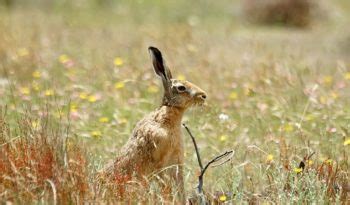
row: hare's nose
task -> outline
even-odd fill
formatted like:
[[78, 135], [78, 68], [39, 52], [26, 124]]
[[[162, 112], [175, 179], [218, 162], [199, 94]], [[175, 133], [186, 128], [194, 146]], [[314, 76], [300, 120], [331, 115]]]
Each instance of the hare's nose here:
[[196, 96], [204, 100], [208, 97], [207, 96], [205, 93], [200, 92], [199, 94], [198, 92]]

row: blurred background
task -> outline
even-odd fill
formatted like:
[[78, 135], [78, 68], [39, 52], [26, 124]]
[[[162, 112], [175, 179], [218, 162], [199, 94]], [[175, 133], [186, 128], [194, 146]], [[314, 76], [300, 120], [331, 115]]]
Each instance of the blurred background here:
[[[161, 84], [154, 74], [147, 50], [150, 45], [160, 47], [175, 78], [190, 80], [208, 92], [208, 106], [191, 109], [184, 119], [198, 139], [205, 160], [225, 149], [234, 149], [236, 154], [232, 164], [208, 172], [207, 182], [210, 190], [229, 190], [236, 194], [236, 202], [247, 201], [255, 193], [264, 193], [263, 200], [289, 202], [291, 196], [283, 192], [283, 181], [305, 156], [315, 151], [313, 159], [321, 164], [328, 160], [338, 161], [342, 171], [339, 178], [348, 180], [348, 160], [350, 101], [350, 0], [244, 0], [198, 1], [180, 0], [174, 1], [144, 0], [0, 0], [0, 105], [13, 134], [3, 135], [2, 142], [24, 133], [22, 124], [17, 121], [23, 118], [27, 119], [24, 125], [32, 129], [30, 136], [40, 133], [58, 133], [53, 136], [66, 136], [69, 143], [81, 145], [87, 160], [82, 163], [87, 169], [87, 176], [115, 157], [119, 149], [126, 141], [136, 122], [159, 105], [162, 93]], [[184, 132], [186, 148], [186, 179], [191, 188], [196, 184], [196, 160], [191, 142]], [[321, 181], [311, 181], [312, 176], [306, 183], [319, 185], [303, 196], [293, 195], [295, 202], [314, 201], [324, 188]], [[58, 152], [58, 159], [63, 160], [65, 152]], [[296, 182], [293, 186], [297, 190], [301, 185]], [[67, 147], [67, 142], [56, 146]]]

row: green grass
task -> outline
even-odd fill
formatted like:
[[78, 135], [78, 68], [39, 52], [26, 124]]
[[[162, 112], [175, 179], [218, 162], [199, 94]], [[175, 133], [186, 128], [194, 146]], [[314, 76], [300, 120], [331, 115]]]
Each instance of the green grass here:
[[[162, 50], [175, 77], [184, 77], [204, 89], [208, 94], [208, 105], [203, 108], [194, 108], [187, 112], [184, 120], [196, 137], [204, 160], [210, 159], [224, 150], [235, 149], [235, 155], [230, 163], [209, 170], [205, 176], [205, 190], [211, 193], [222, 191], [233, 193], [232, 202], [237, 203], [246, 203], [254, 201], [280, 204], [291, 203], [302, 204], [306, 203], [325, 204], [349, 200], [346, 191], [336, 191], [334, 187], [349, 186], [349, 146], [343, 145], [350, 137], [350, 71], [348, 31], [350, 5], [345, 1], [338, 0], [331, 3], [335, 10], [329, 19], [315, 22], [313, 27], [302, 30], [279, 27], [262, 27], [245, 24], [238, 10], [239, 1], [214, 3], [210, 1], [178, 1], [171, 3], [152, 0], [134, 2], [122, 1], [100, 5], [94, 1], [74, 1], [55, 1], [51, 4], [19, 3], [10, 8], [0, 7], [0, 105], [2, 109], [2, 131], [8, 126], [10, 131], [1, 135], [1, 149], [21, 139], [30, 144], [33, 136], [46, 136], [52, 149], [63, 146], [55, 151], [58, 164], [54, 170], [64, 170], [64, 154], [71, 144], [78, 146], [86, 162], [82, 164], [85, 176], [81, 178], [85, 194], [76, 196], [73, 188], [70, 195], [60, 194], [59, 200], [67, 199], [74, 203], [93, 199], [93, 176], [96, 170], [115, 157], [119, 149], [126, 141], [136, 122], [159, 105], [162, 92], [160, 80], [154, 75], [147, 50], [148, 45], [157, 46]], [[50, 203], [54, 198], [46, 184], [31, 191], [25, 191], [19, 185], [7, 186], [3, 177], [0, 181], [0, 200], [20, 203], [24, 201]], [[188, 194], [193, 191], [197, 183], [196, 175], [198, 168], [193, 146], [189, 137], [184, 131], [186, 151], [186, 185]], [[294, 172], [301, 160], [313, 152], [312, 163], [301, 175]], [[9, 156], [1, 152], [0, 169]], [[68, 188], [76, 178], [64, 178]], [[219, 120], [219, 114], [227, 114], [228, 120]], [[55, 184], [64, 190], [64, 185]], [[71, 154], [72, 159], [80, 158]], [[97, 200], [107, 200], [97, 196]]]

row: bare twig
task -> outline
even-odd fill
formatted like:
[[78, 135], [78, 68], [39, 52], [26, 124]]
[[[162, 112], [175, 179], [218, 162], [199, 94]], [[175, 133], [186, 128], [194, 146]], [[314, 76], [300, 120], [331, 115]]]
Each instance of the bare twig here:
[[183, 126], [189, 134], [191, 138], [194, 145], [198, 161], [199, 165], [201, 170], [203, 170], [203, 166], [199, 152], [199, 151], [196, 141], [189, 128], [183, 123], [182, 126], [183, 124]]
[[305, 158], [307, 159], [305, 160], [309, 160], [315, 153], [316, 152], [313, 152]]
[[[218, 156], [217, 156], [208, 162], [202, 170], [201, 168], [201, 174], [199, 175], [199, 179], [198, 192], [201, 193], [203, 192], [203, 177], [206, 171], [211, 164], [220, 160], [225, 157], [230, 155], [234, 153], [233, 150], [229, 150], [231, 151], [226, 151], [226, 152]], [[224, 163], [228, 161], [232, 158], [228, 158]], [[223, 164], [223, 163], [220, 163], [220, 165]]]
[[196, 141], [189, 128], [184, 124], [183, 125], [183, 126], [189, 134], [191, 138], [194, 145], [197, 157], [197, 158], [200, 168], [201, 171], [199, 176], [198, 177], [198, 184], [197, 188], [198, 194], [200, 198], [200, 204], [203, 205], [207, 204], [206, 201], [205, 197], [203, 193], [203, 185], [204, 181], [203, 178], [206, 171], [210, 166], [212, 164], [219, 161], [227, 156], [231, 156], [228, 158], [214, 167], [219, 166], [229, 161], [232, 157], [234, 153], [234, 151], [233, 150], [227, 151], [224, 153], [215, 157], [211, 160], [204, 166], [203, 166], [200, 155], [198, 147]]

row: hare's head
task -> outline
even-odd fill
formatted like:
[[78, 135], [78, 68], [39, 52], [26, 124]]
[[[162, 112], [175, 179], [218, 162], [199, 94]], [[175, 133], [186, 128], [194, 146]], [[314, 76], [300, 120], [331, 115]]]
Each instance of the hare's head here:
[[164, 95], [162, 104], [168, 106], [177, 107], [185, 109], [191, 106], [196, 105], [202, 105], [205, 101], [206, 97], [207, 97], [205, 92], [197, 86], [187, 81], [183, 80], [173, 79], [171, 72], [166, 65], [161, 53], [157, 48], [153, 47], [149, 47], [149, 50], [151, 57], [154, 69], [156, 74], [161, 77], [164, 89]]

